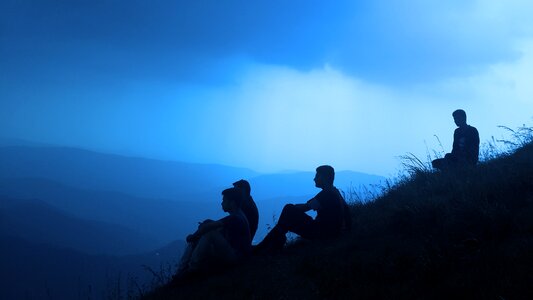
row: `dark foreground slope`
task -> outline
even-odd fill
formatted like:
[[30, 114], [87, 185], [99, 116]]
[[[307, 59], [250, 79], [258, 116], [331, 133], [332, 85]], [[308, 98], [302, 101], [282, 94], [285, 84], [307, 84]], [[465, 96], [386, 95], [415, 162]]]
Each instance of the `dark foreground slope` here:
[[268, 257], [254, 257], [241, 266], [180, 287], [162, 287], [144, 299], [387, 299], [533, 299], [533, 143], [518, 149], [513, 155], [503, 156], [480, 165], [474, 169], [451, 173], [419, 171], [389, 188], [383, 196], [373, 202], [353, 206], [354, 227], [351, 234], [336, 242], [296, 242], [280, 255]]

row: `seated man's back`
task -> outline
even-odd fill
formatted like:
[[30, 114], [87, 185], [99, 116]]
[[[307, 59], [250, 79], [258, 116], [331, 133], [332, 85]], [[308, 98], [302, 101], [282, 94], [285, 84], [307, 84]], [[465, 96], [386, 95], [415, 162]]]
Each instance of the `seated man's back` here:
[[241, 180], [234, 182], [233, 186], [241, 190], [243, 194], [243, 201], [241, 207], [242, 211], [246, 217], [249, 225], [251, 239], [253, 240], [258, 227], [259, 213], [256, 205], [251, 195], [251, 187], [248, 181], [241, 179]]
[[222, 233], [228, 242], [233, 248], [238, 256], [245, 256], [249, 254], [251, 249], [251, 243], [250, 236], [249, 227], [247, 219], [244, 214], [241, 210], [239, 210], [232, 212], [227, 216], [219, 220], [224, 224], [222, 228]]
[[[331, 187], [323, 190], [317, 194], [314, 198], [309, 201], [311, 208], [317, 211], [315, 220], [318, 230], [319, 237], [326, 237], [335, 236], [339, 234], [345, 225], [345, 209], [347, 209], [346, 202], [336, 187]], [[317, 204], [312, 202], [317, 201]]]
[[472, 126], [468, 125], [463, 126], [458, 128], [454, 131], [454, 139], [452, 151], [452, 155], [456, 157], [457, 159], [473, 165], [477, 164], [479, 155], [479, 134], [476, 128]]

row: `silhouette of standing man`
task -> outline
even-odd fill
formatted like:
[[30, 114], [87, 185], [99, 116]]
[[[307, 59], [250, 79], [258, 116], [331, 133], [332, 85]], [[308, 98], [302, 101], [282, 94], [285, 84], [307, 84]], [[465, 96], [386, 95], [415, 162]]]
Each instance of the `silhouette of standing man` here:
[[454, 133], [454, 138], [452, 152], [446, 154], [444, 158], [432, 160], [432, 167], [441, 170], [449, 169], [450, 167], [467, 166], [474, 166], [478, 163], [479, 149], [479, 145], [480, 141], [478, 132], [476, 128], [467, 124], [467, 119], [465, 111], [460, 108], [452, 113], [455, 123], [458, 127]]
[[[347, 204], [337, 188], [333, 185], [334, 179], [334, 170], [332, 166], [324, 165], [317, 168], [314, 180], [316, 187], [323, 189], [317, 195], [305, 203], [301, 204], [288, 204], [284, 206], [277, 223], [274, 227], [267, 235], [262, 242], [257, 245], [253, 251], [259, 254], [277, 252], [282, 249], [286, 241], [286, 235], [289, 231], [297, 234], [304, 238], [311, 239], [323, 239], [339, 236], [343, 229], [348, 231], [351, 226], [351, 215]], [[317, 213], [315, 219], [305, 213], [310, 210], [315, 210]]]

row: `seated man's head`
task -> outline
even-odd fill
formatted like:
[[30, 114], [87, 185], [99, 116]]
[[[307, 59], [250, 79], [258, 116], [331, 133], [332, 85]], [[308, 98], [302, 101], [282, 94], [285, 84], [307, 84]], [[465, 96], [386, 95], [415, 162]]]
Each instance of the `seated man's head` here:
[[246, 195], [250, 195], [251, 191], [251, 187], [248, 181], [242, 179], [233, 183], [233, 186], [243, 191]]
[[319, 188], [323, 188], [334, 185], [333, 184], [335, 175], [334, 168], [328, 165], [323, 165], [316, 168], [316, 174], [314, 179], [315, 183], [315, 186]]
[[460, 109], [453, 111], [452, 115], [454, 119], [455, 124], [459, 127], [465, 126], [466, 125], [466, 121], [467, 119], [465, 111], [461, 109]]
[[224, 212], [231, 212], [236, 210], [240, 208], [242, 201], [242, 193], [243, 192], [238, 189], [234, 188], [231, 188], [223, 190], [222, 193], [223, 198], [222, 203], [222, 208]]

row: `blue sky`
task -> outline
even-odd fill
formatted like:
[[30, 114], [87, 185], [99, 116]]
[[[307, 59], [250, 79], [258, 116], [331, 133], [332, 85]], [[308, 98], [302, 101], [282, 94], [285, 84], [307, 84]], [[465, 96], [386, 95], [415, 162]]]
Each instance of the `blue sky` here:
[[156, 158], [240, 166], [262, 171], [313, 170], [317, 165], [328, 163], [341, 170], [347, 169], [391, 176], [399, 170], [398, 156], [411, 152], [424, 159], [426, 150], [450, 151], [454, 127], [451, 112], [459, 107], [466, 110], [471, 124], [479, 129], [482, 142], [505, 134], [497, 125], [513, 127], [531, 123], [533, 115], [533, 24], [530, 17], [533, 7], [530, 1], [423, 1], [419, 0], [365, 1], [174, 1], [166, 0], [144, 1], [44, 1], [5, 0], [0, 3], [0, 136], [11, 137]]

